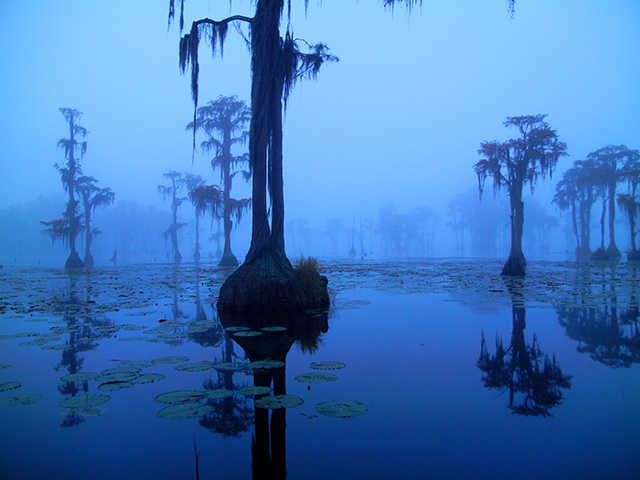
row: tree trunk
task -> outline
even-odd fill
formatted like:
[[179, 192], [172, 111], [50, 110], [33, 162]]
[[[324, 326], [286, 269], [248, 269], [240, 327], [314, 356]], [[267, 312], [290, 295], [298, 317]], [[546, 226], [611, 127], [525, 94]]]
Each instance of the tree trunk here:
[[238, 261], [232, 252], [231, 247], [231, 241], [230, 237], [233, 224], [231, 220], [231, 189], [232, 181], [230, 173], [231, 151], [230, 153], [231, 137], [230, 127], [224, 129], [222, 146], [223, 150], [222, 155], [223, 156], [221, 165], [223, 181], [223, 215], [224, 237], [224, 249], [222, 257], [218, 266], [229, 267], [238, 267]]
[[[284, 248], [284, 209], [282, 163], [282, 101], [284, 77], [282, 63], [282, 43], [279, 28], [284, 0], [258, 0], [251, 30], [252, 66], [251, 116], [249, 146], [250, 163], [253, 170], [252, 185], [252, 235], [250, 247], [244, 263], [229, 277], [221, 287], [217, 305], [220, 312], [275, 314], [329, 306], [326, 278], [316, 274], [315, 282], [301, 282], [286, 256]], [[267, 209], [267, 176], [269, 180], [269, 192], [271, 197], [272, 223], [270, 228]]]
[[619, 258], [621, 257], [621, 254], [615, 243], [615, 233], [614, 229], [615, 219], [615, 196], [616, 184], [614, 181], [609, 187], [609, 245], [607, 249], [607, 253], [610, 259]]
[[173, 221], [171, 229], [171, 236], [170, 234], [173, 249], [174, 251], [174, 262], [181, 262], [182, 256], [179, 251], [177, 233], [178, 226], [177, 219], [177, 214], [178, 206], [177, 202], [175, 180], [174, 182], [174, 189], [173, 196], [172, 209]]
[[510, 190], [511, 216], [511, 248], [509, 256], [502, 270], [502, 275], [524, 276], [526, 269], [526, 261], [522, 249], [522, 240], [524, 220], [524, 204], [521, 199], [522, 195], [522, 185], [515, 185]]
[[94, 260], [91, 251], [92, 242], [91, 225], [91, 209], [90, 205], [84, 204], [85, 214], [85, 252], [84, 265], [86, 269], [92, 269], [94, 265]]
[[200, 254], [199, 230], [199, 215], [197, 211], [196, 210], [195, 223], [195, 239], [194, 260], [196, 264], [200, 262], [201, 255]]

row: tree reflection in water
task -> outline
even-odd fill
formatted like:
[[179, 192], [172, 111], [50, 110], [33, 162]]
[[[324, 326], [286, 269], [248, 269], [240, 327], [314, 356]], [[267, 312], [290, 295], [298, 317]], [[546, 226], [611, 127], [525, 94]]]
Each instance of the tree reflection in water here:
[[562, 389], [570, 388], [570, 376], [564, 374], [554, 356], [550, 357], [542, 351], [535, 335], [531, 344], [527, 344], [524, 334], [526, 326], [522, 278], [507, 278], [505, 283], [511, 297], [512, 305], [512, 330], [510, 346], [505, 350], [501, 336], [496, 336], [496, 354], [490, 355], [483, 332], [482, 336], [480, 356], [476, 364], [485, 374], [482, 378], [485, 387], [509, 392], [509, 407], [514, 414], [534, 416], [550, 416], [549, 410], [560, 403], [563, 397]]
[[[637, 265], [631, 263], [627, 265], [630, 271], [630, 282], [625, 282], [629, 289], [628, 294], [629, 302], [626, 309], [619, 308], [616, 273], [617, 264], [613, 263], [604, 263], [597, 266], [600, 271], [600, 275], [594, 276], [588, 266], [583, 267], [576, 278], [574, 286], [574, 295], [575, 303], [556, 305], [556, 311], [560, 325], [565, 328], [567, 335], [578, 343], [577, 350], [582, 353], [587, 353], [593, 360], [613, 368], [628, 368], [634, 364], [640, 363], [640, 329], [638, 299]], [[591, 289], [594, 284], [595, 290]]]
[[[221, 316], [221, 323], [226, 328], [238, 326], [248, 327], [254, 331], [262, 331], [263, 335], [252, 337], [233, 336], [233, 340], [243, 349], [251, 362], [266, 360], [274, 360], [285, 363], [280, 368], [253, 369], [254, 386], [272, 387], [274, 395], [286, 395], [286, 357], [293, 344], [297, 342], [303, 351], [310, 353], [314, 352], [320, 344], [320, 335], [328, 330], [328, 315], [325, 311], [290, 318], [248, 317]], [[252, 440], [252, 471], [254, 479], [286, 479], [286, 408], [279, 408], [272, 411], [254, 406], [253, 410], [255, 426], [255, 430]], [[263, 331], [264, 327], [287, 327], [281, 331]], [[239, 412], [246, 411], [240, 407]], [[226, 352], [231, 350], [227, 345]]]
[[[54, 312], [62, 317], [67, 327], [59, 330], [68, 333], [68, 338], [62, 351], [60, 363], [55, 367], [56, 371], [63, 369], [70, 374], [80, 373], [83, 365], [83, 358], [79, 356], [80, 353], [93, 350], [97, 347], [97, 339], [113, 334], [113, 322], [106, 317], [96, 313], [98, 307], [92, 297], [92, 280], [90, 272], [86, 272], [84, 279], [75, 272], [68, 272], [69, 280], [68, 286], [60, 296], [55, 296], [52, 302]], [[57, 388], [63, 396], [73, 397], [81, 393], [88, 393], [89, 389], [87, 380], [79, 381], [65, 381]], [[60, 427], [67, 427], [76, 426], [84, 422], [84, 417], [80, 411], [72, 409], [68, 409]]]

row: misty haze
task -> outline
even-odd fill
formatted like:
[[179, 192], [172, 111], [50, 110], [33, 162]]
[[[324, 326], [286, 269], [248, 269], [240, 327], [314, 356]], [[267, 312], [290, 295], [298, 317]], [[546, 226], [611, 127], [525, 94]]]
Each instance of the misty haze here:
[[184, 0], [85, 2], [5, 2], [1, 19], [3, 110], [1, 143], [0, 236], [0, 425], [4, 439], [0, 465], [2, 479], [206, 479], [347, 479], [640, 478], [640, 389], [640, 253], [637, 235], [640, 206], [640, 63], [640, 4], [634, 0], [603, 2], [508, 0], [471, 1], [371, 0]]

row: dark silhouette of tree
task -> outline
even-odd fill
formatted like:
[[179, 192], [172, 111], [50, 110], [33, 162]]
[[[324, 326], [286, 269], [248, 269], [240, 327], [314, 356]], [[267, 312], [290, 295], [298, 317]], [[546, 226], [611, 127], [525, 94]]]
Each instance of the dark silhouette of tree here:
[[87, 130], [78, 124], [83, 114], [76, 109], [60, 108], [60, 111], [64, 117], [69, 127], [69, 137], [60, 139], [57, 146], [64, 150], [66, 163], [63, 165], [55, 164], [55, 168], [59, 171], [64, 189], [68, 195], [68, 199], [65, 210], [61, 219], [41, 223], [48, 227], [44, 232], [51, 237], [53, 241], [60, 239], [70, 250], [70, 254], [65, 263], [65, 268], [70, 269], [83, 268], [83, 263], [76, 250], [76, 238], [82, 227], [78, 210], [78, 201], [76, 197], [76, 186], [78, 178], [82, 174], [81, 161], [87, 149], [87, 143], [84, 139], [87, 134]]
[[545, 119], [547, 115], [534, 115], [531, 116], [508, 117], [503, 126], [516, 128], [520, 136], [502, 143], [497, 141], [483, 142], [478, 152], [483, 158], [475, 164], [474, 168], [479, 180], [479, 190], [482, 197], [486, 177], [492, 177], [494, 194], [501, 189], [506, 189], [510, 199], [511, 213], [511, 248], [509, 256], [502, 270], [503, 275], [524, 276], [526, 269], [526, 262], [522, 249], [522, 242], [524, 219], [524, 205], [522, 198], [524, 187], [527, 183], [533, 189], [539, 177], [551, 175], [560, 156], [566, 155], [566, 145], [558, 140], [557, 132], [551, 129]]
[[[317, 298], [307, 298], [297, 283], [294, 270], [286, 256], [284, 246], [284, 206], [282, 164], [282, 112], [283, 104], [296, 82], [304, 78], [315, 78], [323, 62], [335, 60], [323, 43], [311, 45], [294, 37], [289, 26], [284, 39], [280, 35], [280, 26], [285, 0], [256, 0], [254, 17], [233, 15], [220, 21], [205, 18], [194, 22], [189, 33], [183, 36], [180, 42], [180, 65], [183, 71], [191, 70], [191, 89], [194, 103], [197, 108], [199, 72], [198, 47], [202, 37], [210, 43], [213, 53], [222, 52], [229, 23], [244, 23], [250, 26], [250, 42], [252, 81], [251, 92], [251, 121], [249, 137], [249, 163], [253, 172], [252, 193], [252, 236], [249, 251], [242, 266], [227, 279], [220, 291], [218, 307], [223, 310], [296, 310], [317, 305]], [[170, 0], [169, 23], [175, 17], [175, 0]], [[180, 3], [180, 27], [184, 25], [183, 0]], [[308, 46], [308, 53], [300, 50], [300, 45]], [[194, 112], [194, 127], [198, 124]], [[270, 197], [270, 210], [266, 207]]]
[[616, 192], [617, 186], [624, 178], [625, 165], [630, 164], [630, 170], [632, 164], [638, 161], [638, 151], [629, 149], [623, 145], [609, 145], [588, 154], [587, 160], [593, 162], [593, 168], [594, 178], [597, 182], [603, 199], [603, 209], [601, 219], [601, 226], [602, 238], [604, 235], [605, 201], [608, 206], [608, 217], [609, 245], [604, 252], [604, 240], [600, 250], [594, 254], [596, 258], [616, 260], [620, 258], [621, 254], [615, 243], [615, 234]]
[[524, 231], [524, 235], [528, 245], [539, 247], [541, 253], [545, 255], [549, 253], [549, 246], [551, 231], [559, 226], [558, 218], [554, 215], [550, 214], [546, 208], [537, 200], [533, 198], [527, 201], [526, 210], [526, 214], [529, 220], [525, 226]]
[[218, 217], [222, 202], [222, 193], [217, 186], [210, 185], [199, 185], [190, 190], [188, 196], [195, 209], [196, 217], [196, 244], [194, 254], [194, 259], [196, 263], [200, 260], [199, 227], [199, 219], [204, 216], [207, 210], [210, 210], [213, 224], [214, 218]]
[[506, 236], [504, 217], [509, 211], [503, 199], [499, 197], [494, 197], [491, 203], [487, 201], [479, 202], [476, 190], [472, 189], [458, 195], [448, 204], [448, 215], [451, 220], [448, 223], [456, 234], [456, 249], [458, 254], [462, 254], [465, 248], [466, 239], [469, 239], [471, 254], [477, 257], [492, 255], [497, 252], [501, 245], [507, 241]]
[[591, 210], [598, 192], [594, 175], [594, 166], [592, 161], [579, 160], [574, 162], [573, 166], [564, 172], [562, 179], [556, 185], [556, 191], [553, 201], [561, 211], [570, 210], [572, 226], [576, 242], [576, 257], [582, 259], [591, 255], [590, 241], [591, 217]]
[[640, 156], [637, 150], [631, 153], [622, 169], [622, 179], [627, 181], [628, 187], [628, 193], [619, 194], [617, 200], [618, 205], [628, 218], [629, 222], [631, 245], [631, 250], [628, 255], [628, 260], [633, 261], [640, 260], [640, 253], [637, 249], [636, 240], [636, 222], [638, 211], [640, 205], [637, 199], [637, 189], [640, 182]]
[[188, 197], [194, 207], [195, 213], [195, 241], [193, 258], [196, 264], [198, 264], [200, 260], [200, 251], [199, 232], [200, 228], [199, 223], [200, 217], [203, 216], [206, 210], [206, 205], [199, 211], [199, 206], [197, 196], [195, 202], [192, 194], [196, 189], [204, 185], [204, 180], [201, 176], [187, 173], [183, 178], [183, 182], [186, 187]]
[[94, 177], [88, 176], [83, 176], [78, 179], [76, 187], [81, 199], [83, 208], [84, 223], [83, 228], [85, 232], [85, 252], [84, 265], [88, 270], [94, 266], [94, 260], [91, 251], [92, 241], [94, 237], [101, 233], [98, 229], [92, 228], [91, 224], [92, 214], [98, 207], [105, 207], [113, 203], [115, 198], [115, 194], [109, 187], [101, 188], [96, 185], [97, 181]]
[[510, 346], [506, 350], [500, 336], [496, 336], [496, 351], [494, 356], [489, 353], [484, 334], [481, 340], [481, 353], [477, 363], [478, 368], [484, 372], [482, 380], [486, 388], [509, 391], [509, 407], [514, 414], [534, 416], [550, 416], [549, 410], [563, 401], [562, 389], [570, 388], [570, 376], [564, 374], [554, 356], [550, 359], [541, 349], [535, 334], [531, 344], [527, 344], [524, 333], [526, 327], [524, 299], [521, 279], [506, 282], [512, 303], [512, 330]]
[[198, 108], [195, 120], [187, 125], [187, 129], [195, 129], [202, 130], [208, 138], [200, 144], [205, 152], [215, 152], [211, 162], [212, 169], [220, 171], [221, 183], [223, 194], [223, 208], [222, 214], [224, 229], [224, 251], [219, 266], [238, 266], [238, 259], [232, 254], [230, 237], [233, 224], [231, 218], [232, 214], [239, 221], [243, 213], [250, 208], [250, 199], [234, 200], [231, 196], [232, 182], [236, 174], [240, 173], [247, 182], [251, 177], [251, 171], [239, 168], [250, 161], [247, 154], [237, 155], [232, 155], [232, 148], [237, 145], [243, 145], [247, 142], [249, 133], [245, 128], [251, 117], [250, 110], [243, 101], [238, 100], [236, 96], [221, 96], [215, 101], [211, 101], [205, 106]]
[[181, 192], [184, 185], [184, 179], [183, 174], [175, 171], [169, 171], [162, 176], [170, 181], [170, 185], [159, 185], [158, 190], [162, 195], [164, 201], [169, 201], [172, 215], [172, 222], [168, 228], [163, 234], [165, 239], [169, 238], [173, 249], [175, 262], [180, 262], [182, 258], [179, 249], [177, 232], [186, 225], [178, 222], [177, 216], [179, 208], [186, 199], [185, 197], [180, 197]]

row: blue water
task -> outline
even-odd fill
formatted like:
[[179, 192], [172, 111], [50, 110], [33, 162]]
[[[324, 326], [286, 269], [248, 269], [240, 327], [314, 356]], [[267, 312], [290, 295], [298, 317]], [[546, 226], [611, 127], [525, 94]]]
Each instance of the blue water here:
[[[640, 479], [640, 346], [638, 330], [636, 271], [629, 266], [579, 267], [570, 263], [533, 263], [525, 283], [514, 288], [499, 277], [499, 263], [470, 260], [360, 263], [325, 262], [323, 266], [335, 296], [335, 307], [328, 317], [280, 321], [288, 330], [243, 339], [224, 329], [230, 322], [218, 319], [211, 304], [226, 272], [190, 266], [152, 265], [102, 269], [73, 279], [59, 270], [5, 269], [1, 272], [0, 363], [0, 383], [21, 382], [20, 388], [0, 392], [0, 400], [24, 394], [42, 395], [42, 400], [27, 405], [0, 406], [0, 477], [10, 479], [196, 479], [196, 462], [199, 478], [381, 479], [400, 478], [527, 478]], [[496, 336], [502, 338], [507, 364], [522, 338], [530, 350], [536, 337], [541, 366], [545, 357], [560, 368], [566, 385], [542, 388], [543, 377], [526, 368], [501, 375], [508, 382], [497, 388], [486, 387], [486, 374], [478, 366], [483, 335], [489, 356], [496, 354]], [[99, 372], [119, 366], [122, 360], [151, 360], [166, 356], [186, 356], [189, 360], [176, 364], [157, 363], [144, 368], [141, 373], [160, 373], [166, 378], [116, 391], [101, 391], [97, 380], [65, 383], [59, 379], [71, 372]], [[230, 398], [206, 402], [216, 408], [205, 427], [201, 417], [175, 420], [157, 416], [166, 405], [153, 400], [160, 394], [178, 390], [206, 391], [206, 381], [235, 390]], [[299, 407], [276, 410], [255, 409], [253, 399], [236, 391], [268, 376], [285, 381], [281, 389], [304, 400]], [[197, 372], [179, 371], [175, 366], [203, 361], [248, 363], [259, 356], [286, 354], [286, 367], [264, 371], [219, 372], [214, 369]], [[525, 395], [516, 391], [512, 402], [509, 394], [516, 380], [535, 380], [538, 390], [555, 393], [554, 401], [524, 413], [516, 408]], [[318, 403], [335, 400], [363, 402], [369, 411], [353, 418], [332, 418], [316, 412]], [[294, 380], [316, 361], [344, 362], [345, 368], [329, 371], [339, 377], [335, 382], [307, 384]], [[60, 402], [75, 395], [106, 394], [111, 399], [95, 407], [99, 412], [65, 409]], [[42, 345], [20, 346], [42, 336], [14, 338], [14, 334], [54, 333], [60, 337]], [[81, 333], [61, 330], [72, 324], [86, 325]], [[569, 311], [583, 315], [569, 318], [558, 314]]]

